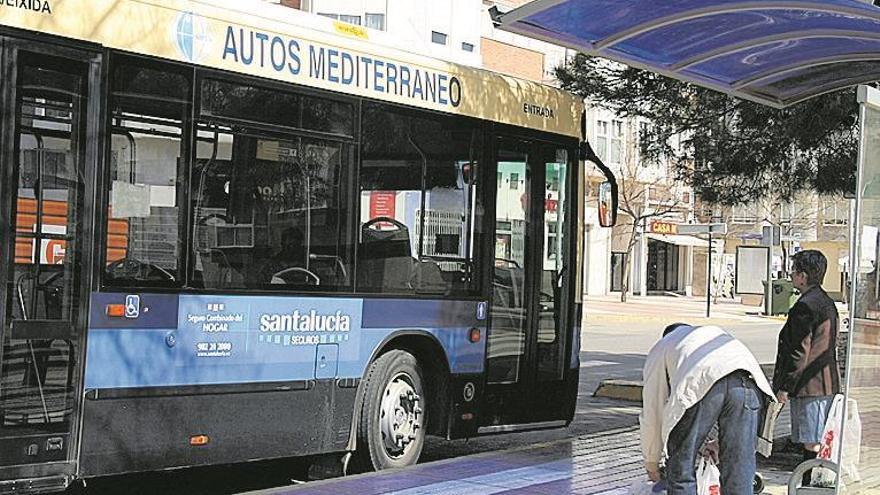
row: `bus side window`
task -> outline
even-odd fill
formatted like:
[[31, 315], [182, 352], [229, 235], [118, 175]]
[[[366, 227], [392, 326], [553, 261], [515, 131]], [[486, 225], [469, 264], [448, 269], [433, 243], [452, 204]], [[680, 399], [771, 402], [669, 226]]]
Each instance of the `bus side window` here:
[[466, 120], [458, 117], [420, 117], [380, 104], [366, 104], [364, 109], [362, 158], [359, 181], [361, 223], [357, 288], [361, 292], [414, 293], [433, 295], [469, 295], [475, 291], [474, 260], [476, 255], [475, 228], [480, 222], [477, 204], [476, 158], [480, 155], [479, 131]]
[[[245, 288], [282, 291], [299, 290], [339, 291], [350, 289], [352, 282], [352, 247], [349, 217], [347, 170], [351, 168], [352, 144], [343, 140], [300, 135], [296, 129], [307, 124], [299, 121], [300, 109], [317, 103], [297, 93], [264, 88], [238, 83], [205, 79], [202, 84], [201, 118], [197, 123], [197, 143], [191, 194], [194, 230], [193, 249], [194, 254], [193, 283], [205, 288]], [[352, 105], [322, 100], [322, 112], [339, 118], [338, 125], [329, 127], [330, 120], [309, 121], [309, 125], [323, 131], [348, 132], [350, 118], [345, 118]]]
[[180, 183], [184, 168], [182, 135], [190, 110], [191, 79], [188, 73], [168, 68], [156, 63], [119, 57], [112, 66], [111, 119], [110, 188], [106, 237], [104, 280], [108, 285], [143, 286], [178, 286], [183, 284], [183, 233], [180, 200], [181, 196]]

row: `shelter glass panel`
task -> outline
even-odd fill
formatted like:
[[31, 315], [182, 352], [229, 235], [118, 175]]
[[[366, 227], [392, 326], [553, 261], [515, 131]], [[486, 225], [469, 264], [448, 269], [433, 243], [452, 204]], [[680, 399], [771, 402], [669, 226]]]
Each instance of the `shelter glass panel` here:
[[852, 296], [852, 329], [849, 333], [848, 352], [845, 378], [847, 399], [844, 419], [841, 468], [845, 485], [843, 493], [876, 493], [880, 486], [880, 438], [877, 433], [880, 429], [880, 421], [874, 411], [880, 401], [877, 374], [880, 369], [880, 280], [878, 264], [880, 252], [880, 155], [880, 108], [864, 105], [862, 116], [863, 145], [861, 152], [861, 168], [858, 224], [856, 229], [857, 257], [853, 269], [855, 292]]

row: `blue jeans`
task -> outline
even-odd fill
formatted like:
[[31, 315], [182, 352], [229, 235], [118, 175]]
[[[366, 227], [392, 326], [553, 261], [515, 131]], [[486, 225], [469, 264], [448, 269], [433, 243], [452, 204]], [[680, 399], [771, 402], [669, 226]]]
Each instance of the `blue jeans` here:
[[724, 495], [752, 495], [753, 481], [756, 469], [756, 439], [760, 411], [762, 406], [761, 393], [748, 372], [738, 371], [728, 375], [715, 383], [703, 399], [687, 410], [670, 434], [667, 447], [669, 457], [666, 468], [667, 482], [667, 494], [672, 495], [693, 495], [697, 494], [695, 466], [699, 450], [715, 423], [719, 424], [719, 436], [721, 491]]
[[833, 400], [834, 396], [821, 396], [819, 397], [794, 397], [790, 399], [789, 408], [791, 419], [791, 441], [799, 443], [821, 443], [822, 436], [828, 416], [829, 410]]

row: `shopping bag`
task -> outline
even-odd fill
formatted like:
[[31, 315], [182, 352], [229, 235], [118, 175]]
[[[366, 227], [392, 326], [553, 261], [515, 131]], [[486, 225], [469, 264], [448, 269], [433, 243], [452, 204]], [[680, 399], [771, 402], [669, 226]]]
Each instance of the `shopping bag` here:
[[705, 458], [701, 458], [696, 472], [697, 488], [698, 495], [721, 495], [720, 484], [720, 473], [716, 465], [710, 460]]
[[857, 401], [851, 398], [846, 401], [846, 415], [843, 425], [840, 468], [848, 482], [857, 482], [861, 480], [858, 468], [860, 461], [860, 454], [862, 431], [862, 426]]
[[775, 425], [778, 417], [783, 407], [783, 404], [775, 401], [768, 401], [765, 405], [761, 419], [757, 441], [757, 445], [756, 449], [758, 453], [767, 458], [771, 457], [773, 444]]
[[[829, 460], [839, 464], [840, 460], [840, 456], [844, 399], [843, 394], [836, 394], [832, 401], [820, 441], [820, 449], [816, 457], [819, 459]], [[814, 486], [833, 486], [836, 480], [836, 477], [833, 471], [825, 468], [816, 468], [812, 470], [811, 483]]]

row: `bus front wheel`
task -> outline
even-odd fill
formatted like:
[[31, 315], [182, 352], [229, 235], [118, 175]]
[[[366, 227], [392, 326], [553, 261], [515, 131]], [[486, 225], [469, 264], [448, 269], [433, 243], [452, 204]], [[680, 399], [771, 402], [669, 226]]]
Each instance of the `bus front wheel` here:
[[421, 369], [416, 358], [408, 352], [401, 350], [392, 350], [382, 355], [371, 364], [365, 378], [363, 399], [358, 428], [358, 446], [357, 453], [365, 467], [379, 470], [416, 464], [425, 442], [425, 408], [426, 402]]

